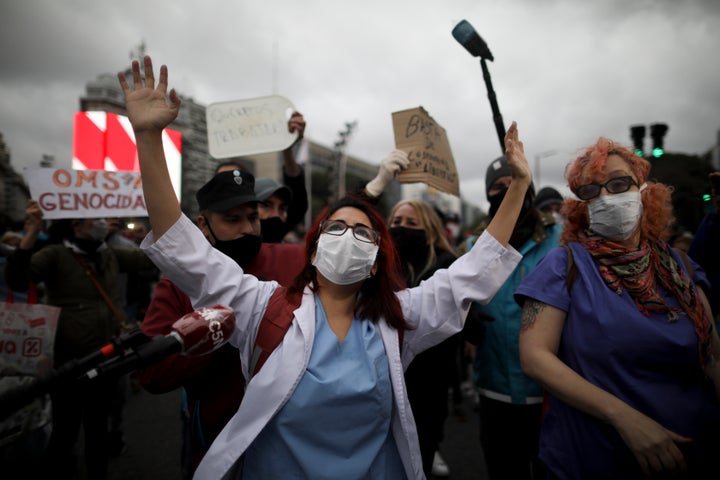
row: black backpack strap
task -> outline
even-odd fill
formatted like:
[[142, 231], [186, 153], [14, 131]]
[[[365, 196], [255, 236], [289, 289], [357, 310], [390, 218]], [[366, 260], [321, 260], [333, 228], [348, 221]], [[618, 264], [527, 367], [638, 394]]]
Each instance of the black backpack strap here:
[[246, 383], [261, 369], [267, 359], [282, 341], [293, 320], [293, 312], [301, 303], [302, 292], [297, 292], [289, 296], [286, 287], [280, 286], [273, 293], [259, 325], [252, 356], [248, 371], [249, 377]]
[[687, 254], [682, 250], [676, 249], [672, 248], [681, 258], [684, 264], [687, 273], [691, 281], [693, 281], [694, 270]]

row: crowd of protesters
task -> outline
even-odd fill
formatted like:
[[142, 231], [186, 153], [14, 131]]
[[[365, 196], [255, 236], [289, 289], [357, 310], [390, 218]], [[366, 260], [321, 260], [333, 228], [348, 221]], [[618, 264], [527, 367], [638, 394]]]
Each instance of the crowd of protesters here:
[[[181, 212], [166, 174], [159, 132], [177, 116], [180, 100], [169, 87], [166, 67], [156, 76], [148, 56], [142, 72], [134, 61], [130, 78], [119, 76], [136, 139], [149, 216], [129, 227], [124, 219], [84, 218], [45, 221], [39, 204], [29, 201], [25, 225], [1, 235], [2, 298], [12, 291], [15, 303], [26, 301], [27, 288], [39, 289], [41, 302], [61, 308], [52, 356], [56, 371], [90, 355], [120, 336], [139, 329], [147, 337], [168, 335], [176, 319], [201, 307], [220, 303], [234, 309], [236, 328], [228, 343], [204, 357], [172, 355], [122, 376], [69, 383], [51, 391], [49, 424], [10, 439], [0, 436], [0, 458], [10, 479], [17, 466], [26, 478], [78, 478], [75, 451], [81, 428], [84, 436], [84, 468], [89, 479], [106, 479], [109, 459], [125, 452], [123, 404], [133, 386], [154, 393], [182, 391], [182, 478], [424, 478], [452, 476], [452, 467], [443, 459], [444, 424], [469, 369], [472, 373], [481, 445], [489, 479], [530, 479], [701, 478], [713, 468], [720, 443], [720, 343], [713, 315], [719, 310], [720, 172], [710, 174], [714, 207], [694, 234], [669, 235], [674, 221], [668, 186], [650, 181], [648, 162], [616, 142], [601, 138], [570, 163], [565, 176], [573, 196], [565, 197], [549, 185], [536, 192], [515, 123], [507, 132], [504, 155], [488, 163], [485, 180], [490, 212], [477, 228], [463, 236], [461, 219], [422, 200], [403, 200], [382, 215], [377, 200], [409, 163], [406, 151], [394, 150], [381, 163], [375, 179], [322, 210], [305, 232], [303, 219], [309, 206], [303, 171], [290, 148], [285, 149], [282, 181], [255, 177], [237, 163], [223, 162], [196, 194], [200, 215], [190, 220]], [[255, 336], [279, 301], [291, 320], [259, 370]], [[303, 140], [305, 117], [294, 111], [287, 128]]]

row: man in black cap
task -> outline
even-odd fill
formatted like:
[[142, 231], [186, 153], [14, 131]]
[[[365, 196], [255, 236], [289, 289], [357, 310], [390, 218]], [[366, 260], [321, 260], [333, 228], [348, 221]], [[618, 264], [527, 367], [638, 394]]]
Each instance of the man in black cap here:
[[[205, 453], [216, 436], [238, 408], [244, 393], [244, 383], [236, 381], [242, 374], [238, 351], [227, 344], [211, 354], [197, 357], [174, 355], [156, 364], [137, 371], [137, 378], [146, 390], [152, 393], [164, 393], [182, 387], [188, 400], [184, 410], [183, 435], [183, 478], [190, 478]], [[245, 272], [264, 280], [275, 280], [286, 287], [302, 270], [305, 258], [304, 247], [296, 244], [265, 243], [261, 242], [258, 206], [259, 201], [255, 192], [255, 179], [249, 172], [237, 170], [219, 172], [195, 194], [201, 211], [196, 223], [211, 244], [237, 262]], [[175, 321], [193, 310], [189, 298], [164, 276], [157, 284], [153, 299], [142, 324], [142, 330], [147, 336], [168, 335]]]
[[535, 200], [535, 207], [541, 212], [549, 214], [553, 216], [557, 223], [561, 224], [565, 221], [560, 213], [564, 200], [562, 196], [554, 187], [547, 186], [540, 189], [537, 194]]
[[198, 226], [209, 241], [219, 250], [235, 260], [239, 264], [245, 268], [258, 253], [261, 245], [260, 226], [258, 211], [258, 201], [254, 189], [255, 179], [250, 173], [239, 170], [220, 172], [198, 190], [196, 197], [200, 210], [200, 214], [197, 220]]

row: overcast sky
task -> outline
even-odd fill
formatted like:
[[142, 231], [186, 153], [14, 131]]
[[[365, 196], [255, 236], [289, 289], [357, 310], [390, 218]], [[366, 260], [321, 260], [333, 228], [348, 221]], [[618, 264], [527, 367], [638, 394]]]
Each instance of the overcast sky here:
[[716, 143], [720, 124], [720, 2], [716, 0], [366, 0], [359, 2], [329, 0], [195, 1], [144, 0], [104, 1], [7, 0], [0, 7], [0, 128], [16, 169], [36, 167], [43, 154], [55, 155], [57, 168], [71, 166], [72, 118], [87, 83], [102, 74], [128, 68], [131, 53], [143, 40], [156, 65], [168, 64], [171, 86], [202, 104], [276, 94], [286, 96], [307, 119], [307, 138], [331, 147], [347, 121], [358, 121], [346, 153], [376, 164], [394, 147], [391, 112], [422, 105], [447, 132], [460, 177], [461, 196], [486, 209], [484, 174], [489, 163], [501, 153], [480, 64], [451, 35], [452, 28], [462, 19], [469, 21], [486, 41], [496, 60], [488, 65], [506, 128], [516, 119], [533, 172], [537, 188], [550, 184], [567, 194], [562, 169], [578, 150], [605, 136], [630, 146], [629, 125], [663, 122], [670, 126], [664, 145], [668, 151], [695, 154], [705, 153]]

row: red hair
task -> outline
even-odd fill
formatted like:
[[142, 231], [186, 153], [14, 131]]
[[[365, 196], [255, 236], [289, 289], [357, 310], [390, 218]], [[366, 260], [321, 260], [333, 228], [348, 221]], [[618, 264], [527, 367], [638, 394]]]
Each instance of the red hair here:
[[368, 216], [372, 228], [378, 232], [380, 236], [377, 258], [377, 271], [375, 275], [365, 280], [360, 290], [355, 311], [358, 317], [370, 319], [375, 322], [384, 317], [388, 324], [397, 329], [409, 329], [405, 320], [395, 292], [404, 288], [404, 282], [401, 275], [399, 265], [399, 258], [394, 246], [386, 224], [375, 208], [361, 198], [352, 196], [346, 196], [330, 206], [326, 206], [317, 216], [314, 220], [306, 235], [306, 262], [305, 266], [288, 290], [289, 295], [303, 290], [306, 285], [312, 285], [312, 290], [316, 292], [318, 288], [316, 268], [312, 265], [311, 260], [316, 250], [320, 232], [320, 224], [338, 210], [344, 207], [356, 208]]
[[[593, 182], [597, 175], [602, 174], [609, 155], [616, 155], [622, 158], [629, 166], [635, 179], [640, 186], [646, 183], [651, 166], [649, 162], [633, 153], [630, 149], [602, 137], [595, 144], [586, 148], [584, 152], [566, 167], [565, 174], [570, 189], [575, 192], [578, 187]], [[640, 222], [641, 238], [654, 242], [662, 240], [665, 233], [673, 221], [671, 197], [672, 189], [664, 184], [652, 182], [647, 184], [641, 194], [643, 210]], [[589, 227], [589, 218], [586, 201], [581, 201], [569, 198], [565, 200], [561, 212], [566, 218], [561, 240], [564, 244], [578, 239], [579, 234]]]

